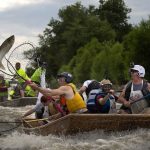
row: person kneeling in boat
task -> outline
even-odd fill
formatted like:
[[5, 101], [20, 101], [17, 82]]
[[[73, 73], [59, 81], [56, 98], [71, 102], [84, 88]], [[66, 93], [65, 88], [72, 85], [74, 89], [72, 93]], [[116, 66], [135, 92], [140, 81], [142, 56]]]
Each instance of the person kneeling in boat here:
[[49, 118], [49, 116], [57, 114], [58, 112], [55, 106], [52, 102], [51, 98], [50, 97], [42, 96], [40, 100], [41, 100], [41, 102], [37, 104], [36, 105], [36, 106], [25, 113], [22, 118], [24, 118], [34, 113], [35, 113], [35, 115], [36, 119]]
[[80, 95], [76, 90], [74, 84], [71, 83], [73, 78], [72, 79], [72, 74], [71, 74], [67, 72], [64, 72], [57, 75], [57, 80], [60, 86], [59, 88], [55, 89], [48, 89], [40, 87], [37, 84], [33, 83], [29, 83], [32, 88], [37, 90], [43, 94], [43, 95], [48, 96], [59, 96], [64, 98], [66, 102], [67, 110], [68, 108], [69, 113], [83, 113], [87, 112], [87, 110], [86, 105], [84, 101]]
[[89, 112], [92, 113], [117, 113], [116, 107], [115, 98], [113, 94], [114, 94], [114, 90], [112, 90], [112, 82], [111, 84], [110, 80], [103, 79], [101, 82], [101, 89], [97, 89], [93, 90], [89, 93], [89, 98], [87, 100], [87, 107]]

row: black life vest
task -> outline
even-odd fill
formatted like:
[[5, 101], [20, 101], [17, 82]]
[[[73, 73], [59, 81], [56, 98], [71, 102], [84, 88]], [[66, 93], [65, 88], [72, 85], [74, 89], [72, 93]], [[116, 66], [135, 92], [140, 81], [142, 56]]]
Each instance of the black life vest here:
[[[126, 87], [125, 92], [125, 98], [128, 102], [129, 100], [130, 95], [131, 91], [131, 87], [132, 83], [133, 82], [129, 81]], [[145, 80], [143, 80], [143, 86], [141, 91], [143, 95], [144, 96], [145, 96], [149, 93], [150, 93], [148, 89], [148, 82]]]
[[93, 80], [88, 86], [85, 92], [86, 92], [87, 98], [91, 90], [96, 89], [100, 89], [101, 87], [99, 82], [95, 80]]

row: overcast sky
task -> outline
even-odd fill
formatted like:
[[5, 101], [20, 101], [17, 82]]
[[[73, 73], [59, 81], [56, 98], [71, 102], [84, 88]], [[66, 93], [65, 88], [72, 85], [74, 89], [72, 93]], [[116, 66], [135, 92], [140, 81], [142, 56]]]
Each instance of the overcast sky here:
[[[15, 45], [22, 44], [20, 43], [29, 41], [36, 45], [38, 45], [38, 35], [43, 33], [43, 31], [46, 27], [52, 17], [56, 19], [57, 18], [58, 10], [63, 7], [67, 5], [73, 4], [78, 1], [76, 0], [0, 0], [0, 44], [8, 37], [13, 34], [15, 35]], [[126, 5], [130, 8], [132, 9], [132, 13], [130, 14], [131, 18], [129, 21], [133, 24], [138, 24], [142, 19], [147, 19], [150, 14], [150, 0], [125, 0]], [[99, 0], [81, 0], [81, 2], [84, 6], [88, 6], [90, 4], [97, 6], [98, 6], [99, 2]]]

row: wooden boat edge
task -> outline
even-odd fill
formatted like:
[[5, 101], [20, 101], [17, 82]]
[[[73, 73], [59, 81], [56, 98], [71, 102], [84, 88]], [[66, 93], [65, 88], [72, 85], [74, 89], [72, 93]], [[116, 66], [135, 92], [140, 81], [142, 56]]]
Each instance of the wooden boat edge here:
[[[144, 115], [146, 114], [131, 114], [133, 115], [127, 114], [123, 115], [117, 114], [70, 114], [66, 116], [51, 122], [45, 125], [38, 127], [30, 128], [26, 128], [22, 129], [27, 133], [32, 133], [44, 135], [53, 134], [71, 134], [79, 132], [85, 132], [90, 131], [95, 129], [110, 130], [120, 131], [124, 130], [140, 128], [150, 128], [150, 126], [146, 126], [149, 124], [150, 124], [150, 114]], [[88, 124], [88, 125], [85, 124], [89, 123]]]

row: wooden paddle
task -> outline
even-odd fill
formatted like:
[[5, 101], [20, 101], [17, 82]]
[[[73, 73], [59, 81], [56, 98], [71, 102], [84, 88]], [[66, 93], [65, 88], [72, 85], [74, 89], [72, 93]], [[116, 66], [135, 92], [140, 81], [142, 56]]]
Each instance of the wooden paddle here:
[[32, 122], [40, 121], [49, 120], [49, 118], [44, 118], [40, 119], [27, 119], [29, 120], [22, 119], [23, 121], [27, 123]]
[[36, 122], [40, 125], [37, 126], [40, 126], [48, 123], [49, 122], [45, 120], [48, 120], [48, 118], [44, 118], [42, 119], [31, 119], [27, 120], [23, 119], [23, 121], [25, 125], [26, 126], [30, 128], [33, 128], [34, 127], [34, 123], [33, 125], [32, 122]]

